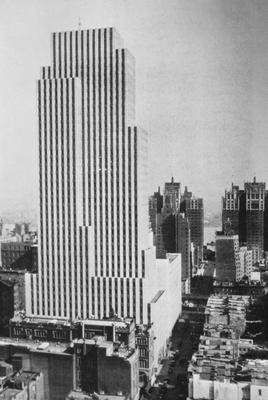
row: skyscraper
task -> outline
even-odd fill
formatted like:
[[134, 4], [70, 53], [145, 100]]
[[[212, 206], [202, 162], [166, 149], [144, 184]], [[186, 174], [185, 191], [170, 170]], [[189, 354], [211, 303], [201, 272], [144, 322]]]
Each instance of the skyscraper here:
[[182, 273], [183, 291], [187, 293], [190, 292], [190, 279], [192, 276], [192, 271], [191, 248], [191, 239], [190, 224], [187, 217], [181, 213], [177, 213], [175, 216], [176, 243], [176, 252], [181, 254]]
[[160, 288], [155, 277], [155, 251], [149, 229], [147, 190], [147, 133], [135, 126], [135, 64], [133, 56], [124, 48], [122, 40], [114, 28], [53, 33], [51, 37], [52, 45], [52, 65], [42, 68], [38, 88], [40, 210], [39, 233], [39, 256], [38, 275], [30, 275], [30, 289], [27, 293], [26, 305], [28, 315], [72, 318], [106, 317], [111, 311], [119, 316], [134, 316], [138, 323], [148, 322], [150, 318], [150, 308], [148, 304]]
[[157, 192], [156, 192], [151, 196], [149, 198], [149, 217], [151, 225], [152, 230], [154, 235], [156, 234], [157, 215], [160, 214], [163, 206], [163, 195], [161, 195], [160, 191], [160, 187], [159, 187]]
[[246, 220], [247, 244], [250, 249], [254, 250], [256, 249], [262, 254], [264, 250], [264, 221], [265, 199], [265, 183], [257, 183], [255, 176], [253, 182], [245, 183], [246, 209]]
[[232, 231], [236, 235], [240, 234], [239, 233], [239, 224], [240, 202], [240, 196], [239, 187], [232, 184], [231, 189], [230, 191], [225, 190], [225, 195], [222, 199], [222, 222], [223, 232], [225, 229], [225, 225], [227, 221], [230, 221]]
[[239, 242], [241, 246], [247, 245], [248, 248], [254, 251], [254, 258], [255, 260], [262, 256], [264, 250], [268, 250], [268, 232], [267, 203], [267, 192], [265, 188], [265, 183], [261, 182], [256, 182], [256, 178], [254, 177], [253, 182], [248, 182], [244, 184], [244, 189], [239, 191], [239, 187], [232, 184], [231, 190], [225, 192], [225, 196], [223, 197], [222, 218], [222, 229], [225, 234], [225, 226], [230, 226], [233, 233], [239, 235]]
[[218, 234], [216, 237], [216, 279], [220, 281], [227, 281], [229, 282], [236, 281], [238, 271], [240, 270], [240, 263], [239, 244], [238, 235], [226, 234], [228, 235], [222, 234]]
[[181, 212], [185, 213], [189, 221], [190, 227], [191, 237], [191, 241], [194, 246], [194, 264], [198, 266], [203, 257], [204, 233], [204, 207], [202, 198], [195, 198], [188, 190], [186, 186], [182, 197], [181, 208], [180, 206]]

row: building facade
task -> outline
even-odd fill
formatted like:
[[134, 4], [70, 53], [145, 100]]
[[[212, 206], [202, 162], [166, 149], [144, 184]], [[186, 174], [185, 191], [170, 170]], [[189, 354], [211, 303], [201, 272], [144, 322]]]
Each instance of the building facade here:
[[176, 241], [176, 252], [181, 254], [182, 262], [181, 261], [182, 267], [182, 282], [188, 282], [188, 288], [183, 291], [187, 293], [190, 292], [190, 279], [192, 275], [192, 263], [191, 240], [191, 235], [190, 224], [188, 219], [183, 213], [178, 213], [175, 217]]
[[217, 234], [216, 237], [216, 250], [215, 254], [216, 258], [216, 279], [219, 281], [236, 281], [237, 276], [240, 272], [240, 255], [239, 242], [238, 235], [231, 235]]
[[[152, 289], [150, 280], [155, 268], [155, 253], [149, 228], [147, 185], [147, 157], [148, 135], [135, 125], [135, 63], [133, 57], [124, 46], [123, 41], [114, 28], [53, 33], [51, 37], [52, 49], [52, 64], [41, 69], [41, 78], [38, 82], [39, 160], [40, 204], [38, 274], [27, 276], [30, 289], [27, 293], [26, 306], [27, 315], [32, 316], [78, 318], [101, 318], [109, 316], [112, 311], [120, 317], [132, 316], [139, 323], [148, 323], [148, 305], [159, 288]], [[162, 283], [159, 276], [158, 287]], [[168, 259], [166, 265], [168, 275]]]
[[37, 245], [34, 245], [29, 242], [2, 242], [1, 245], [1, 251], [2, 269], [25, 270], [32, 272], [36, 272], [38, 267], [37, 256]]
[[248, 250], [247, 247], [240, 247], [239, 254], [240, 261], [239, 266], [237, 270], [236, 276], [236, 280], [239, 281], [244, 277], [246, 276], [250, 281], [251, 277], [251, 274], [253, 270], [253, 252], [252, 250]]
[[222, 230], [225, 232], [226, 223], [233, 233], [239, 235], [239, 241], [241, 246], [247, 246], [249, 250], [253, 250], [253, 255], [254, 261], [258, 261], [263, 255], [264, 251], [268, 251], [268, 229], [267, 204], [267, 199], [268, 193], [264, 182], [257, 182], [255, 176], [252, 182], [245, 182], [243, 190], [232, 184], [231, 190], [225, 192], [222, 202]]

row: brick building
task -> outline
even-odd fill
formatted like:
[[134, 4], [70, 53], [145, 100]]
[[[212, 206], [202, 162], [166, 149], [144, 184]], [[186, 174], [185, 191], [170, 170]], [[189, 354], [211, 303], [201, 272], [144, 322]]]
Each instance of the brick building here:
[[29, 242], [5, 242], [1, 244], [1, 251], [2, 269], [9, 270], [7, 269], [18, 270], [26, 270], [30, 272], [36, 272], [38, 267], [37, 254], [37, 250], [38, 248], [36, 244], [32, 244]]
[[255, 176], [252, 182], [246, 182], [244, 185], [244, 189], [239, 189], [239, 187], [232, 184], [231, 189], [226, 191], [222, 201], [222, 230], [225, 232], [226, 221], [230, 222], [233, 233], [239, 235], [239, 242], [241, 246], [247, 246], [249, 250], [254, 250], [254, 259], [257, 260], [263, 256], [263, 252], [268, 250], [268, 193], [264, 182], [257, 182]]
[[236, 281], [237, 274], [240, 269], [240, 263], [239, 242], [238, 235], [234, 235], [216, 234], [216, 249], [215, 253], [216, 259], [216, 279], [219, 281]]
[[74, 389], [84, 391], [88, 393], [92, 393], [96, 392], [101, 394], [114, 395], [122, 395], [130, 399], [135, 399], [138, 394], [138, 352], [134, 349], [124, 346], [117, 347], [111, 342], [105, 341], [104, 338], [97, 337], [92, 340], [86, 340], [78, 339], [74, 340]]

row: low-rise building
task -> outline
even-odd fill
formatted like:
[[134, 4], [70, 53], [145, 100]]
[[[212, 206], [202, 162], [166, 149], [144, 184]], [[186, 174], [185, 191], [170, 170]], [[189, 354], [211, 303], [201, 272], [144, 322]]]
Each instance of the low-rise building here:
[[97, 393], [107, 395], [121, 395], [128, 399], [134, 400], [138, 396], [139, 366], [138, 351], [130, 347], [121, 345], [117, 346], [112, 342], [108, 342], [102, 337], [96, 337], [90, 340], [84, 339], [75, 339], [73, 343], [74, 345], [74, 389], [84, 391], [87, 393]]
[[25, 276], [25, 272], [23, 271], [1, 270], [0, 268], [0, 281], [4, 281], [6, 282], [8, 281], [14, 284], [15, 291], [14, 292], [14, 312], [18, 311], [22, 311], [25, 310], [25, 293], [27, 289], [26, 286]]
[[37, 245], [30, 242], [5, 242], [1, 244], [1, 251], [2, 269], [22, 270], [26, 270], [30, 272], [36, 272], [38, 267], [37, 254], [38, 249]]
[[203, 399], [216, 400], [225, 400], [229, 399], [246, 400], [253, 400], [266, 399], [268, 392], [268, 360], [253, 359], [252, 355], [255, 347], [253, 340], [245, 339], [240, 339], [245, 330], [245, 305], [248, 299], [237, 296], [210, 296], [206, 310], [206, 321], [204, 327], [204, 332], [200, 339], [198, 350], [193, 356], [188, 368], [189, 381], [188, 400], [199, 400]]
[[109, 341], [122, 343], [131, 347], [135, 347], [135, 324], [133, 319], [127, 318], [123, 319], [115, 317], [105, 320], [90, 319], [86, 320], [78, 319], [72, 322], [65, 318], [49, 319], [51, 318], [25, 317], [24, 315], [17, 313], [9, 322], [9, 333], [10, 337], [35, 340], [40, 340], [62, 342], [70, 342], [76, 338], [81, 338], [90, 339], [96, 336], [102, 336]]
[[245, 245], [244, 247], [240, 247], [239, 252], [239, 259], [240, 261], [237, 268], [236, 273], [236, 280], [239, 281], [243, 278], [247, 276], [250, 280], [251, 278], [251, 274], [253, 270], [253, 251], [248, 249]]
[[140, 375], [144, 374], [149, 382], [154, 374], [154, 341], [155, 340], [153, 328], [154, 327], [150, 326], [141, 325], [136, 327], [136, 345], [138, 350], [139, 358], [139, 371]]
[[38, 341], [9, 338], [0, 338], [0, 360], [9, 360], [9, 362], [13, 367], [14, 373], [18, 373], [22, 370], [27, 371], [37, 371], [42, 372], [44, 385], [44, 395], [43, 399], [56, 400], [63, 400], [73, 387], [73, 351], [70, 344], [42, 342]]
[[227, 282], [229, 281], [221, 282], [214, 282], [213, 290], [216, 295], [230, 295], [247, 296], [256, 297], [264, 295], [268, 293], [268, 288], [265, 283], [260, 283], [262, 282], [252, 280], [248, 281], [247, 280], [243, 280], [238, 282]]
[[44, 388], [43, 375], [41, 372], [37, 372], [22, 370], [20, 370], [14, 373], [12, 365], [1, 361], [0, 364], [0, 400], [45, 400], [44, 393]]
[[3, 334], [8, 334], [8, 326], [10, 318], [12, 318], [14, 314], [14, 301], [15, 293], [17, 289], [16, 284], [12, 282], [4, 280], [0, 280], [0, 333]]

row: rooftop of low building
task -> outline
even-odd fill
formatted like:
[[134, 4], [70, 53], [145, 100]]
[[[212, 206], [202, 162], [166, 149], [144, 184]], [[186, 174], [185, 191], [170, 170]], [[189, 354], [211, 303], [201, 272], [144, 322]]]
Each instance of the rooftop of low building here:
[[72, 321], [66, 318], [59, 318], [27, 317], [20, 313], [16, 313], [10, 321], [12, 323], [25, 323], [41, 325], [50, 325], [55, 326], [59, 325], [63, 326], [70, 327], [76, 324], [90, 325], [99, 326], [116, 326], [118, 329], [127, 327], [133, 323], [133, 318], [127, 318], [123, 319], [123, 318], [114, 317], [107, 319], [103, 319], [101, 320], [92, 318], [90, 319], [82, 319], [78, 318]]
[[72, 390], [68, 395], [67, 399], [70, 400], [92, 400], [92, 397], [84, 392], [83, 392]]
[[9, 345], [19, 347], [19, 346], [28, 348], [29, 351], [36, 351], [46, 353], [62, 353], [62, 354], [70, 352], [70, 347], [71, 347], [70, 343], [66, 343], [58, 342], [59, 343], [51, 342], [42, 342], [38, 340], [32, 340], [13, 338], [0, 337], [0, 347], [5, 345]]
[[11, 380], [17, 382], [21, 382], [25, 383], [34, 380], [40, 376], [40, 373], [35, 371], [31, 371], [21, 370], [16, 372], [12, 375]]
[[93, 346], [97, 346], [101, 348], [105, 348], [108, 352], [107, 356], [118, 356], [126, 359], [130, 357], [134, 354], [135, 351], [136, 350], [126, 345], [120, 344], [119, 346], [115, 345], [115, 343], [106, 340], [104, 336], [96, 336], [91, 339], [78, 339], [78, 338], [73, 340], [74, 345], [76, 344]]

